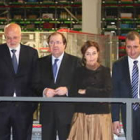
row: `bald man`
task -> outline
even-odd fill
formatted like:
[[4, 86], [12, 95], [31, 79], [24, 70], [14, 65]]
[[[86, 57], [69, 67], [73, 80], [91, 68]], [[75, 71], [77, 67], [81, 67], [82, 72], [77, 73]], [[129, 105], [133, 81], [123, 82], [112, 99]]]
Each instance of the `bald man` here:
[[[19, 25], [14, 23], [13, 23], [6, 25], [4, 29], [4, 33], [6, 41], [6, 43], [0, 45], [0, 96], [19, 97], [29, 97], [34, 96], [33, 88], [35, 84], [38, 80], [37, 76], [35, 75], [37, 68], [37, 64], [38, 54], [36, 50], [28, 46], [23, 45], [19, 42], [21, 42], [21, 29]], [[0, 102], [0, 140], [10, 140], [11, 131], [12, 133], [13, 140], [31, 140], [31, 136], [32, 128], [33, 113], [35, 109], [35, 104], [34, 104], [30, 102]]]

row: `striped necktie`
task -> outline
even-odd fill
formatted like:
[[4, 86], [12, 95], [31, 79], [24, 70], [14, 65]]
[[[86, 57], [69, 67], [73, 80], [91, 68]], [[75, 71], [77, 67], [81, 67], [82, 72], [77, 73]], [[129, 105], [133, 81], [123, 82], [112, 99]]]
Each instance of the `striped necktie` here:
[[[132, 62], [134, 63], [132, 73], [132, 85], [131, 83], [132, 89], [132, 97], [134, 98], [138, 98], [138, 86], [139, 72], [137, 64], [139, 62], [137, 61]], [[134, 105], [133, 103], [133, 109], [136, 110], [138, 109], [139, 104], [135, 103]]]

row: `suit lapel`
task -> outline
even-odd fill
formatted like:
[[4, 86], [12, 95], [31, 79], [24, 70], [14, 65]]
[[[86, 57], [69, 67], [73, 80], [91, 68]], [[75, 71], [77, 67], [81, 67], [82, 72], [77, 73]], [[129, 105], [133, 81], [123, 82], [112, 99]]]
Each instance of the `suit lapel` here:
[[126, 82], [128, 86], [128, 88], [130, 92], [129, 93], [129, 97], [132, 97], [131, 87], [131, 83], [129, 70], [128, 57], [126, 57], [124, 61], [124, 66], [123, 64], [124, 69], [123, 70], [125, 71], [123, 71], [126, 81]]
[[14, 70], [11, 57], [8, 46], [6, 44], [4, 48], [5, 49], [4, 52], [6, 52], [2, 54], [4, 54], [3, 57], [4, 60], [12, 73], [14, 73]]
[[43, 79], [49, 80], [48, 79], [50, 80], [50, 83], [54, 81], [53, 78], [52, 65], [52, 58], [50, 54], [49, 56], [43, 58], [44, 60], [40, 62], [42, 62], [41, 65], [41, 74], [43, 74]]
[[[26, 65], [25, 66], [25, 62], [28, 62], [27, 52], [26, 52], [25, 48], [21, 45], [19, 57], [19, 61], [17, 74], [21, 72], [22, 70], [23, 69], [24, 69]], [[26, 61], [26, 59], [27, 59], [27, 60]]]
[[59, 69], [56, 81], [57, 84], [60, 80], [65, 71], [66, 67], [67, 69], [66, 63], [67, 65], [67, 54], [65, 52], [64, 55]]
[[[47, 64], [46, 61], [44, 61], [45, 63], [44, 65], [45, 66], [45, 74], [47, 72], [47, 75], [49, 74], [50, 78], [53, 79], [53, 71], [52, 71], [52, 56], [51, 55], [49, 55], [48, 59], [47, 59]], [[48, 64], [48, 65], [47, 65]]]

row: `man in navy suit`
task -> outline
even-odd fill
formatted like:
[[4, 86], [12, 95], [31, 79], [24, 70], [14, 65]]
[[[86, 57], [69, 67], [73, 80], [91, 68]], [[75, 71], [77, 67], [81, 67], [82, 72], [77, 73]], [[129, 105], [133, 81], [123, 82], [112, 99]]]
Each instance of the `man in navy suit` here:
[[[6, 25], [4, 29], [4, 33], [6, 41], [6, 43], [0, 45], [0, 96], [19, 97], [21, 97], [26, 96], [24, 97], [34, 96], [33, 88], [38, 80], [38, 79], [35, 74], [37, 69], [37, 63], [38, 55], [36, 50], [28, 46], [27, 46], [20, 44], [21, 38], [21, 30], [20, 26], [14, 23], [13, 23]], [[35, 109], [35, 104], [27, 102], [0, 102], [0, 140], [10, 140], [11, 133], [11, 129], [12, 131], [13, 140], [31, 140], [32, 126], [33, 117], [33, 113]]]
[[[79, 65], [80, 67], [80, 59], [64, 52], [67, 44], [66, 38], [65, 37], [62, 33], [58, 32], [53, 32], [48, 38], [48, 43], [50, 47], [51, 53], [52, 54], [42, 58], [41, 58], [39, 62], [40, 66], [41, 81], [42, 87], [42, 92], [44, 89], [43, 96], [46, 97], [68, 97], [73, 95], [70, 91], [71, 86], [74, 75], [75, 70]], [[73, 103], [42, 103], [41, 106], [41, 113], [42, 133], [42, 140], [56, 140], [56, 136], [58, 133], [59, 140], [66, 140], [68, 136], [70, 128], [71, 120], [74, 112], [74, 108]], [[55, 62], [55, 59], [57, 59], [56, 66], [57, 64], [57, 69], [54, 77], [53, 70], [53, 66]]]
[[[118, 98], [133, 98], [132, 81], [133, 62], [135, 61], [139, 62], [137, 63], [138, 67], [139, 74], [140, 76], [140, 37], [139, 33], [132, 31], [133, 32], [129, 32], [126, 37], [126, 48], [127, 56], [125, 56], [120, 59], [114, 63], [113, 68], [112, 74], [113, 84], [113, 97]], [[121, 109], [121, 113], [124, 130], [126, 133], [126, 106], [123, 104], [112, 104], [112, 112], [113, 126], [113, 130], [115, 134], [119, 135], [120, 129], [120, 121], [119, 123], [120, 115], [120, 111]], [[133, 140], [139, 140], [140, 138], [140, 107], [139, 105], [137, 109], [133, 109], [133, 127], [132, 131], [133, 135]], [[140, 93], [139, 95], [140, 87], [140, 78], [138, 78], [138, 91], [137, 89], [138, 94], [137, 97], [140, 98]]]

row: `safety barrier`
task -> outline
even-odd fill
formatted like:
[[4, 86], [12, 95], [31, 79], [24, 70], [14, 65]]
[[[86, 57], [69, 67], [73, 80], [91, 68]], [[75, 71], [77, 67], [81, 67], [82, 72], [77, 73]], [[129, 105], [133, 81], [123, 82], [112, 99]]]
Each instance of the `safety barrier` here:
[[140, 99], [126, 98], [74, 98], [68, 97], [70, 98], [64, 97], [59, 97], [51, 98], [35, 97], [0, 97], [0, 101], [21, 101], [32, 102], [30, 101], [35, 102], [102, 102], [119, 103], [125, 103], [126, 105], [126, 132], [127, 130], [126, 136], [126, 140], [132, 140], [132, 103], [136, 103], [140, 102]]

